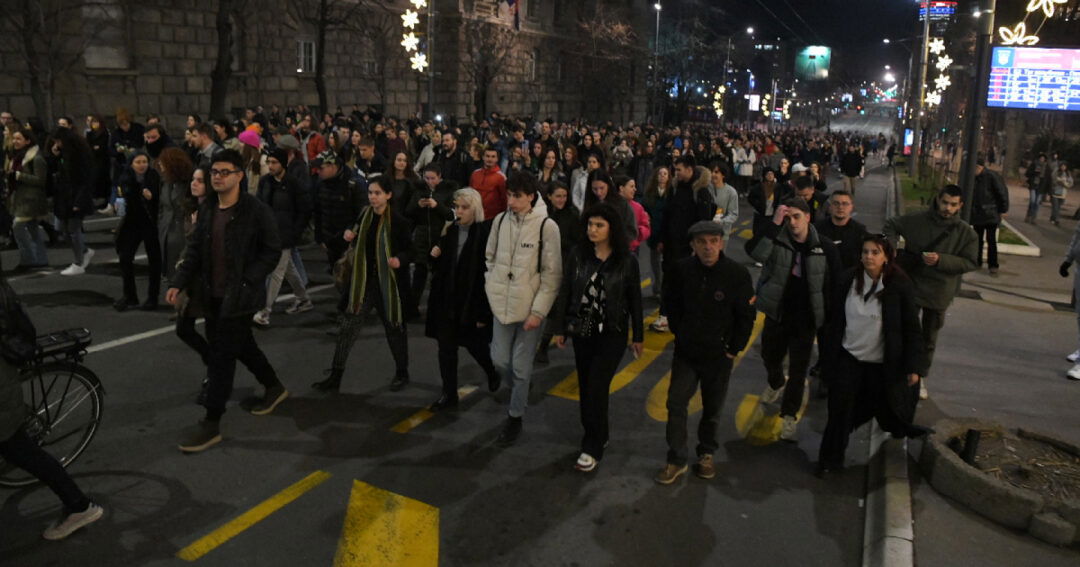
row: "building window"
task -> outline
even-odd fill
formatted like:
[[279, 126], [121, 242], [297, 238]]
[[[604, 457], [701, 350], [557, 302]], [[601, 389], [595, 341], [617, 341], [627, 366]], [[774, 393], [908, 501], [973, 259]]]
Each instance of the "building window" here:
[[378, 75], [378, 70], [377, 63], [373, 60], [367, 60], [360, 63], [360, 72], [362, 76], [370, 77], [374, 77]]
[[297, 73], [313, 73], [315, 70], [315, 45], [314, 41], [306, 40], [297, 40], [298, 52]]
[[540, 57], [540, 49], [533, 49], [527, 62], [527, 75], [529, 81], [536, 81], [538, 78], [538, 68]]
[[239, 25], [235, 17], [230, 15], [229, 20], [229, 24], [231, 28], [231, 39], [229, 47], [231, 54], [231, 62], [230, 69], [235, 72], [243, 70], [243, 38], [243, 26]]
[[565, 57], [560, 56], [557, 61], [555, 71], [555, 79], [556, 83], [560, 83], [564, 80], [565, 74]]
[[88, 69], [130, 69], [131, 61], [126, 32], [126, 16], [119, 0], [102, 0], [93, 4], [85, 5], [81, 8], [81, 15], [84, 22], [83, 28], [93, 34], [92, 43], [86, 47], [83, 53], [84, 66]]

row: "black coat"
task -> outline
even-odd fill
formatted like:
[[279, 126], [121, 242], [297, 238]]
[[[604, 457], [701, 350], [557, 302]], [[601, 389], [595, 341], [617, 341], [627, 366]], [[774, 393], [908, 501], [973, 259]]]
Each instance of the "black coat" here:
[[47, 161], [53, 198], [53, 207], [55, 216], [61, 220], [84, 217], [92, 213], [94, 207], [91, 194], [95, 168], [91, 160], [91, 155], [86, 155], [80, 163], [69, 163], [57, 156], [48, 156]]
[[[476, 333], [485, 338], [491, 336], [492, 314], [484, 288], [486, 267], [485, 258], [486, 245], [491, 228], [491, 221], [471, 224], [468, 228], [468, 237], [459, 257], [458, 252], [458, 238], [461, 227], [456, 223], [451, 225], [437, 243], [442, 253], [433, 262], [433, 276], [429, 296], [425, 335], [432, 338], [439, 338], [449, 334], [461, 337]], [[482, 328], [477, 327], [478, 323], [484, 324]]]
[[[226, 289], [219, 316], [223, 318], [234, 317], [249, 317], [266, 306], [266, 278], [276, 267], [280, 259], [281, 246], [274, 214], [268, 206], [246, 192], [241, 192], [233, 217], [226, 226], [225, 246], [226, 266]], [[171, 283], [172, 288], [184, 289], [198, 276], [203, 289], [198, 291], [199, 297], [212, 298], [212, 237], [213, 217], [218, 206], [217, 193], [210, 193], [199, 209], [197, 223], [189, 237], [185, 254]]]
[[[897, 416], [909, 423], [913, 420], [918, 394], [918, 385], [908, 387], [907, 376], [913, 373], [923, 376], [927, 375], [929, 364], [914, 295], [915, 286], [905, 274], [897, 274], [885, 285], [880, 297], [882, 309], [882, 327], [884, 338], [884, 372], [888, 381], [886, 394], [891, 408]], [[840, 357], [846, 325], [845, 303], [854, 281], [856, 270], [850, 269], [842, 273], [833, 289], [833, 299], [830, 303], [830, 313], [822, 335], [821, 376], [827, 382], [834, 376], [836, 364]]]
[[752, 331], [756, 314], [752, 300], [754, 296], [754, 285], [748, 270], [722, 253], [720, 259], [711, 267], [707, 267], [695, 256], [678, 260], [666, 269], [663, 280], [662, 300], [671, 330], [675, 335], [676, 354], [696, 358], [715, 358], [726, 354], [736, 355], [746, 347]]
[[584, 239], [584, 233], [580, 216], [580, 213], [571, 201], [567, 199], [566, 206], [560, 210], [556, 210], [552, 204], [548, 203], [548, 217], [555, 221], [559, 228], [561, 244], [561, 249], [563, 253], [563, 257], [566, 257], [573, 247]]
[[1000, 223], [1002, 215], [1008, 212], [1009, 206], [1009, 196], [1007, 187], [1000, 174], [984, 167], [983, 173], [975, 177], [974, 193], [971, 214], [971, 222], [972, 226], [987, 225], [996, 225]]
[[858, 263], [861, 256], [862, 240], [868, 233], [865, 225], [851, 218], [846, 225], [840, 227], [835, 225], [831, 218], [827, 216], [814, 223], [820, 238], [831, 240], [837, 247], [842, 265], [844, 269], [852, 268]]
[[[426, 184], [421, 187], [417, 187], [412, 193], [404, 209], [404, 216], [409, 220], [413, 227], [412, 241], [413, 245], [414, 261], [422, 262], [429, 258], [430, 251], [437, 241], [446, 222], [454, 219], [452, 208], [453, 195], [457, 188], [456, 183], [444, 180], [437, 185], [434, 191], [429, 190]], [[420, 207], [419, 200], [430, 197], [435, 200], [437, 204], [435, 208]]]
[[273, 175], [268, 174], [260, 178], [257, 194], [258, 199], [269, 206], [276, 219], [281, 248], [286, 249], [295, 247], [308, 224], [311, 214], [311, 204], [308, 194], [294, 178], [286, 174], [281, 181], [276, 180]]
[[639, 270], [636, 257], [628, 254], [618, 260], [610, 259], [603, 264], [596, 258], [592, 242], [582, 242], [564, 260], [564, 269], [559, 294], [551, 312], [551, 332], [560, 335], [568, 335], [568, 322], [578, 319], [585, 287], [598, 268], [602, 268], [606, 301], [604, 320], [605, 329], [625, 335], [629, 329], [632, 334], [632, 342], [643, 342], [643, 313]]
[[347, 171], [343, 168], [336, 177], [319, 181], [314, 191], [314, 208], [313, 215], [315, 230], [315, 241], [321, 243], [341, 238], [345, 230], [351, 226], [367, 203], [367, 196], [358, 183], [349, 178]]
[[690, 254], [689, 228], [695, 223], [704, 220], [711, 220], [715, 214], [715, 207], [710, 192], [699, 183], [700, 173], [696, 169], [693, 178], [687, 182], [677, 182], [673, 189], [664, 212], [664, 221], [662, 227], [664, 234], [662, 242], [665, 248], [665, 257], [669, 252], [676, 257], [682, 257]]
[[[152, 168], [147, 169], [142, 184], [138, 181], [134, 170], [129, 166], [124, 171], [118, 183], [120, 194], [126, 201], [126, 212], [121, 223], [121, 228], [135, 227], [150, 228], [156, 233], [159, 213], [159, 205], [161, 190], [161, 178], [157, 171]], [[144, 198], [142, 191], [145, 187], [151, 192], [152, 198], [148, 200]]]

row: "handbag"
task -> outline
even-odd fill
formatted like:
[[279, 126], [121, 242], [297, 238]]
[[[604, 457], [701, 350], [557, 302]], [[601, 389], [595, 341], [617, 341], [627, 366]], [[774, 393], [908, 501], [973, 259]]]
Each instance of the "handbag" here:
[[343, 256], [336, 261], [334, 265], [333, 272], [334, 283], [339, 292], [343, 292], [348, 285], [353, 271], [354, 257], [354, 244], [350, 243]]

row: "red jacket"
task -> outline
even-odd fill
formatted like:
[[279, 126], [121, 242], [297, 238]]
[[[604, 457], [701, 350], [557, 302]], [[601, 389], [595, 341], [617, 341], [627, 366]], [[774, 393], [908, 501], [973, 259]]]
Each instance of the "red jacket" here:
[[[309, 164], [316, 159], [319, 155], [328, 148], [324, 137], [317, 132], [312, 131], [306, 142], [305, 147], [307, 157], [307, 161]], [[318, 172], [318, 168], [311, 167], [311, 174], [315, 176]]]
[[474, 171], [470, 177], [470, 186], [481, 194], [485, 220], [493, 219], [498, 214], [505, 211], [507, 207], [507, 198], [506, 177], [501, 171], [497, 164], [490, 169], [481, 168]]
[[641, 243], [647, 240], [651, 234], [651, 224], [649, 215], [641, 204], [634, 200], [628, 200], [634, 212], [637, 226], [637, 237], [634, 241], [630, 243], [630, 248], [631, 252], [635, 251], [639, 248]]

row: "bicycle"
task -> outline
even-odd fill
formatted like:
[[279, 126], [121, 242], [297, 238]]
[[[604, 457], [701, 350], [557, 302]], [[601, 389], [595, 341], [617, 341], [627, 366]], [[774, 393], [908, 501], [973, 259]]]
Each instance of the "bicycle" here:
[[[102, 417], [104, 389], [98, 377], [82, 363], [92, 339], [90, 331], [84, 328], [60, 331], [37, 337], [37, 352], [34, 360], [21, 369], [24, 399], [29, 415], [24, 426], [28, 436], [56, 458], [65, 469], [83, 453], [96, 433]], [[31, 485], [37, 482], [36, 478], [0, 459], [0, 486], [13, 488]]]

